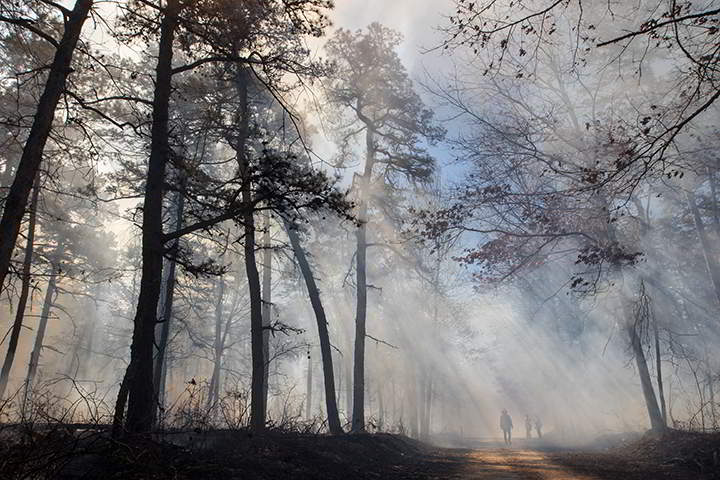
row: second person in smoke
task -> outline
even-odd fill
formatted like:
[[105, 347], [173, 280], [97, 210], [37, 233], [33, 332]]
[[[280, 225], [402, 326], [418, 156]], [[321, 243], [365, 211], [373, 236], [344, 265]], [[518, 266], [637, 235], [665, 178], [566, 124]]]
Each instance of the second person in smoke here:
[[512, 420], [506, 409], [503, 409], [500, 419], [500, 427], [503, 431], [504, 438], [504, 442], [508, 445], [512, 444], [511, 434], [513, 426]]
[[542, 438], [542, 430], [543, 424], [541, 419], [539, 418], [541, 417], [536, 417], [535, 422], [535, 427], [537, 432], [538, 438]]
[[530, 415], [526, 415], [525, 420], [526, 436], [527, 440], [532, 438], [532, 433], [533, 423], [531, 418]]

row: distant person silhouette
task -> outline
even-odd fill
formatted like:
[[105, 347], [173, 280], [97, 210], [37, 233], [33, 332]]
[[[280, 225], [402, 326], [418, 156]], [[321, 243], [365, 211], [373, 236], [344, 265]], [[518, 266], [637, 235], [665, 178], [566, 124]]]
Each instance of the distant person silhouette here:
[[542, 420], [538, 417], [536, 417], [535, 422], [535, 427], [538, 437], [538, 438], [542, 438], [542, 429], [543, 425]]
[[526, 437], [527, 439], [531, 439], [532, 435], [533, 423], [531, 418], [530, 415], [526, 415], [525, 419]]
[[506, 409], [503, 409], [500, 419], [500, 427], [503, 431], [504, 439], [505, 444], [512, 445], [512, 441], [511, 434], [513, 426], [512, 420]]

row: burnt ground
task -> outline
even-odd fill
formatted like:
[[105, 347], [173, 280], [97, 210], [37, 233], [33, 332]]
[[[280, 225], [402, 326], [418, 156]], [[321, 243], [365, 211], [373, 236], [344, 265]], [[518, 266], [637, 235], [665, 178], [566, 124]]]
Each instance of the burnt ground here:
[[470, 448], [436, 448], [401, 436], [387, 434], [330, 436], [287, 433], [271, 433], [259, 437], [240, 431], [216, 431], [202, 434], [188, 433], [169, 434], [156, 439], [140, 438], [118, 442], [110, 441], [102, 432], [70, 433], [54, 431], [50, 434], [36, 434], [21, 444], [0, 443], [0, 478], [117, 479], [343, 479], [483, 479], [506, 480], [521, 479], [560, 480], [719, 479], [718, 455], [720, 451], [720, 435], [671, 432], [662, 438], [647, 436], [631, 441], [616, 439], [577, 449], [546, 443], [518, 443], [510, 449], [493, 442], [476, 443]]

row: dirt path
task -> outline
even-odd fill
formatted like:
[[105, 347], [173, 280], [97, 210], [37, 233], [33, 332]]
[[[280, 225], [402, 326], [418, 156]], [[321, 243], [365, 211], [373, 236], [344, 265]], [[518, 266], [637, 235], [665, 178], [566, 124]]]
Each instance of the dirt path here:
[[496, 448], [485, 448], [477, 450], [455, 450], [440, 452], [422, 466], [414, 474], [425, 479], [453, 479], [464, 480], [469, 479], [516, 480], [520, 479], [541, 480], [612, 480], [668, 479], [679, 480], [704, 478], [693, 472], [667, 465], [657, 465], [606, 453], [595, 453], [562, 451], [546, 452], [528, 449]]

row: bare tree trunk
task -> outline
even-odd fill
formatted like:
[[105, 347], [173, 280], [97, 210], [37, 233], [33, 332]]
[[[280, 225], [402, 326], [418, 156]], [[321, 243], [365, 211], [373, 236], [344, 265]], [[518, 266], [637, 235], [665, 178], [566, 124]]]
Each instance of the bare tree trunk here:
[[43, 306], [33, 348], [30, 359], [25, 384], [25, 390], [23, 402], [23, 411], [25, 411], [26, 404], [32, 392], [34, 379], [36, 375], [38, 365], [48, 321], [53, 302], [53, 297], [55, 293], [56, 281], [58, 266], [53, 262], [51, 265], [51, 271], [45, 295]]
[[307, 365], [306, 388], [306, 409], [305, 416], [307, 420], [311, 420], [312, 410], [312, 404], [313, 396], [312, 398], [313, 378], [312, 355], [309, 347], [308, 346], [307, 359]]
[[[153, 370], [153, 390], [156, 400], [156, 406], [153, 410], [155, 417], [152, 424], [156, 424], [158, 410], [164, 410], [167, 348], [170, 336], [171, 322], [173, 311], [174, 294], [176, 277], [176, 262], [171, 259], [168, 263], [168, 270], [164, 285], [164, 290], [162, 294], [162, 308], [160, 314], [160, 325]], [[175, 230], [179, 230], [182, 226], [182, 221], [184, 210], [186, 177], [183, 173], [180, 183], [180, 189], [176, 197]], [[170, 248], [171, 255], [176, 255], [179, 247], [179, 238], [176, 238]]]
[[716, 235], [720, 236], [720, 205], [718, 205], [718, 195], [717, 188], [716, 173], [717, 173], [713, 167], [708, 167], [708, 175], [711, 192], [712, 204], [713, 225]]
[[323, 370], [326, 410], [330, 433], [335, 434], [343, 433], [342, 427], [340, 423], [336, 396], [332, 352], [328, 329], [328, 323], [317, 286], [310, 266], [296, 230], [286, 221], [285, 228], [306, 285], [317, 324]]
[[262, 292], [255, 254], [256, 239], [256, 231], [254, 215], [254, 202], [250, 181], [250, 166], [246, 150], [246, 146], [249, 135], [249, 118], [250, 112], [248, 99], [249, 73], [244, 70], [239, 70], [237, 84], [239, 100], [239, 108], [237, 115], [239, 121], [237, 138], [234, 147], [237, 153], [240, 173], [245, 180], [242, 190], [244, 239], [245, 268], [247, 277], [250, 300], [251, 346], [252, 366], [251, 391], [251, 429], [258, 434], [265, 429], [267, 411], [264, 392], [266, 363], [263, 345], [264, 334], [262, 308]]
[[352, 369], [352, 363], [350, 359], [346, 359], [343, 363], [344, 363], [346, 383], [345, 388], [345, 398], [347, 418], [350, 422], [352, 413], [353, 405]]
[[210, 382], [209, 393], [206, 406], [211, 407], [217, 402], [219, 394], [220, 374], [224, 347], [222, 334], [223, 326], [222, 318], [225, 283], [223, 277], [218, 278], [218, 294], [215, 309], [215, 336], [213, 348], [214, 356], [213, 370]]
[[262, 302], [263, 334], [263, 345], [264, 361], [265, 365], [263, 383], [263, 391], [264, 403], [267, 407], [268, 400], [270, 360], [269, 346], [272, 305], [271, 289], [272, 279], [272, 258], [270, 228], [270, 215], [268, 210], [264, 211], [263, 254], [263, 267], [262, 290], [263, 297]]
[[367, 284], [366, 269], [367, 247], [367, 232], [369, 188], [371, 182], [373, 169], [375, 160], [374, 155], [374, 131], [368, 124], [366, 132], [366, 158], [364, 172], [360, 179], [358, 199], [359, 204], [358, 213], [358, 220], [360, 224], [356, 232], [357, 245], [356, 252], [356, 284], [357, 292], [356, 315], [356, 325], [354, 351], [353, 389], [352, 432], [363, 432], [365, 428], [365, 349], [367, 302]]
[[[151, 429], [155, 410], [155, 394], [153, 386], [153, 353], [163, 265], [164, 247], [162, 215], [165, 173], [170, 151], [168, 136], [169, 104], [171, 93], [173, 43], [181, 4], [179, 0], [167, 0], [161, 24], [153, 104], [150, 155], [143, 207], [142, 238], [142, 272], [137, 312], [135, 316], [131, 348], [131, 359], [125, 374], [127, 391], [127, 418], [125, 424], [126, 430], [131, 433], [147, 432]], [[115, 419], [122, 418], [122, 411], [118, 411], [125, 401], [118, 396]]]
[[3, 213], [0, 222], [0, 292], [2, 291], [24, 215], [31, 190], [41, 164], [44, 148], [49, 137], [57, 105], [64, 90], [68, 75], [73, 71], [70, 65], [84, 23], [89, 15], [94, 0], [77, 0], [64, 25], [64, 31], [55, 53], [44, 89], [39, 101], [32, 125], [19, 162], [13, 183], [5, 200]]
[[383, 394], [382, 389], [382, 385], [378, 384], [377, 388], [378, 408], [378, 431], [384, 431], [385, 415], [385, 408]]
[[707, 377], [709, 400], [710, 410], [712, 422], [712, 428], [715, 429], [717, 428], [717, 416], [715, 400], [714, 389], [714, 380], [711, 369], [710, 370], [709, 365], [706, 373]]
[[423, 410], [423, 414], [421, 422], [421, 430], [420, 428], [421, 439], [426, 440], [430, 437], [430, 427], [431, 411], [433, 392], [433, 384], [432, 371], [428, 370], [426, 374], [423, 395], [424, 393]]
[[410, 384], [407, 394], [409, 411], [408, 420], [410, 432], [410, 436], [417, 439], [419, 435], [418, 408], [417, 374], [413, 365], [411, 367], [411, 372], [408, 380]]
[[34, 245], [34, 238], [36, 226], [38, 200], [40, 187], [39, 185], [40, 175], [37, 173], [30, 206], [28, 230], [23, 265], [21, 290], [15, 316], [10, 335], [8, 347], [0, 375], [0, 399], [3, 398], [9, 379], [11, 369], [13, 364], [29, 296], [31, 276], [31, 269]]
[[658, 391], [658, 395], [660, 403], [662, 417], [664, 426], [667, 426], [667, 414], [662, 371], [661, 351], [660, 350], [659, 331], [657, 322], [654, 318], [653, 321], [656, 363], [656, 368]]
[[[627, 329], [641, 382], [642, 389], [650, 421], [652, 430], [659, 431], [663, 431], [665, 427], [662, 416], [653, 387], [640, 335], [637, 329], [636, 323], [632, 319], [632, 315], [627, 315]], [[629, 313], [629, 308], [624, 308], [625, 314]]]

